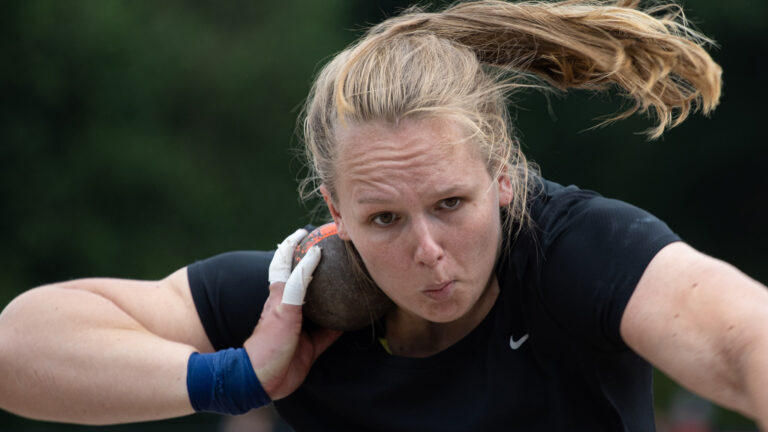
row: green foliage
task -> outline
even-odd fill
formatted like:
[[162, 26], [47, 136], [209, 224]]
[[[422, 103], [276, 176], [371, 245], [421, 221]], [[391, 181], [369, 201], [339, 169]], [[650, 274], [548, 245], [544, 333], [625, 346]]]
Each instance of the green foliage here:
[[21, 289], [48, 281], [95, 274], [157, 278], [195, 259], [234, 248], [267, 248], [306, 220], [296, 198], [294, 177], [299, 166], [290, 150], [297, 110], [306, 94], [315, 66], [346, 41], [343, 4], [335, 1], [321, 4], [240, 2], [223, 5], [189, 2], [52, 2], [34, 1], [14, 4], [3, 18], [5, 63], [2, 73], [3, 102], [0, 123], [0, 161], [2, 165], [3, 239], [0, 254], [8, 265], [2, 270], [2, 296], [6, 299]]
[[[299, 166], [293, 153], [295, 118], [318, 63], [351, 39], [345, 3], [337, 0], [309, 3], [293, 0], [280, 2], [96, 1], [51, 2], [34, 0], [6, 3], [0, 18], [0, 96], [0, 261], [0, 309], [21, 291], [44, 283], [86, 276], [111, 276], [155, 280], [195, 260], [233, 249], [267, 249], [308, 220], [295, 194], [295, 179]], [[39, 430], [41, 426], [0, 412], [0, 429]], [[197, 416], [184, 423], [184, 429], [210, 430], [216, 419]], [[140, 425], [132, 430], [146, 430], [151, 425]], [[85, 430], [69, 426], [64, 430]]]

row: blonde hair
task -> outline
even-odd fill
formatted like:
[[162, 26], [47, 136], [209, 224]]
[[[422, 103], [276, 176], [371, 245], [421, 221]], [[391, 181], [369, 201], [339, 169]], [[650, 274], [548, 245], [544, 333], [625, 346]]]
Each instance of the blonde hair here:
[[406, 117], [448, 116], [467, 126], [494, 176], [509, 174], [515, 197], [508, 209], [509, 220], [525, 226], [531, 179], [538, 173], [521, 152], [506, 107], [506, 97], [515, 89], [531, 86], [558, 90], [581, 89], [596, 91], [615, 89], [634, 104], [602, 123], [612, 122], [639, 112], [655, 119], [656, 125], [645, 132], [651, 139], [659, 137], [666, 128], [677, 126], [694, 111], [711, 112], [719, 102], [721, 70], [701, 46], [713, 42], [689, 26], [680, 7], [670, 4], [639, 10], [639, 0], [590, 1], [573, 0], [554, 3], [487, 1], [461, 3], [431, 14], [414, 7], [371, 28], [359, 41], [340, 53], [320, 71], [307, 100], [303, 118], [303, 130], [310, 173], [300, 188], [303, 198], [314, 194], [322, 183], [335, 200], [337, 146], [334, 132], [341, 126], [383, 121], [395, 124]]

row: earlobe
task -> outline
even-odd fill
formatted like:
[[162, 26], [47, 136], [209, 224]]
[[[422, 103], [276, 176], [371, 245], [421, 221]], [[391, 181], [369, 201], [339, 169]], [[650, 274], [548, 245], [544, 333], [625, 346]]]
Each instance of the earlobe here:
[[513, 199], [513, 190], [512, 186], [511, 181], [508, 175], [501, 175], [498, 179], [499, 201], [499, 206], [504, 207], [509, 206]]
[[343, 224], [339, 221], [336, 222], [337, 227], [337, 231], [339, 238], [340, 238], [347, 241], [351, 239], [350, 238]]
[[338, 236], [343, 240], [350, 240], [344, 224], [340, 213], [332, 198], [330, 193], [324, 184], [319, 187], [320, 191], [332, 217], [337, 227]]

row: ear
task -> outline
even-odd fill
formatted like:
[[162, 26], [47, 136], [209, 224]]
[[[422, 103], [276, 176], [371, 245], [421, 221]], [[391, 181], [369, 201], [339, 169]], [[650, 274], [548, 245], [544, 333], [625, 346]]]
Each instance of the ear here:
[[505, 207], [509, 205], [512, 201], [513, 197], [513, 190], [510, 178], [508, 174], [501, 174], [497, 179], [498, 184], [499, 200], [499, 207]]
[[334, 221], [337, 226], [338, 236], [343, 240], [350, 240], [338, 208], [334, 202], [332, 197], [326, 186], [324, 184], [319, 186], [319, 189]]

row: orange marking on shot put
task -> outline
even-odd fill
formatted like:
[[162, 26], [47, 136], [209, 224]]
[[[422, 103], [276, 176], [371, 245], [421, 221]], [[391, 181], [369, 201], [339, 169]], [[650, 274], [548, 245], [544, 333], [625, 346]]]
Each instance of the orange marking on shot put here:
[[306, 238], [306, 239], [299, 244], [296, 249], [297, 254], [293, 254], [295, 263], [296, 265], [312, 246], [313, 246], [319, 243], [323, 240], [334, 235], [338, 234], [336, 223], [332, 222], [321, 226], [312, 231]]

